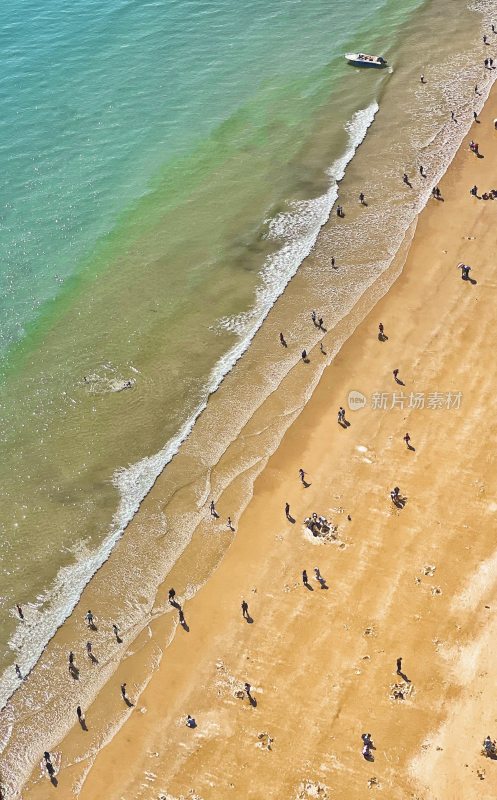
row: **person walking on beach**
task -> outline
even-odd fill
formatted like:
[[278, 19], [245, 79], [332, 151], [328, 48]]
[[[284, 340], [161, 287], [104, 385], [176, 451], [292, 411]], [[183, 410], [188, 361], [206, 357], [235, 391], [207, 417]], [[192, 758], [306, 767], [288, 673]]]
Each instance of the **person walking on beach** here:
[[398, 486], [397, 486], [391, 491], [390, 495], [392, 500], [395, 505], [399, 505], [401, 501], [400, 494], [400, 490]]
[[478, 117], [478, 115], [476, 111], [473, 111], [473, 115], [474, 119], [475, 122], [479, 122]]
[[227, 525], [228, 529], [234, 532], [234, 527], [230, 516], [228, 516], [227, 521]]
[[74, 663], [74, 659], [75, 657], [73, 652], [71, 651], [70, 650], [68, 657], [69, 669], [70, 669], [73, 667]]
[[44, 751], [44, 758], [45, 764], [49, 777], [52, 778], [55, 772], [51, 759], [51, 755], [48, 751]]
[[470, 193], [471, 195], [475, 197], [477, 197], [478, 190], [476, 185], [475, 185], [471, 188]]
[[426, 174], [422, 165], [420, 165], [419, 168], [419, 170], [421, 177], [426, 178]]
[[92, 643], [89, 641], [87, 641], [86, 645], [86, 649], [88, 657], [93, 661], [95, 657], [93, 656], [92, 649]]
[[313, 322], [316, 327], [317, 324], [317, 315], [315, 310], [313, 310], [311, 314], [311, 317]]
[[16, 662], [15, 667], [16, 674], [19, 679], [19, 680], [23, 680], [23, 677], [19, 666]]
[[326, 355], [327, 354], [325, 350], [324, 349], [322, 342], [320, 342], [320, 352], [324, 355]]
[[78, 719], [78, 721], [80, 721], [81, 722], [83, 714], [82, 715], [82, 710], [80, 705], [78, 705], [76, 711]]
[[409, 449], [410, 445], [410, 440], [411, 438], [408, 432], [406, 432], [405, 437], [404, 435], [403, 439], [405, 442], [408, 449]]
[[287, 347], [287, 343], [284, 336], [282, 332], [279, 333], [280, 342], [285, 348]]
[[308, 576], [306, 571], [305, 568], [302, 572], [302, 577], [303, 585], [307, 587], [308, 585]]
[[176, 593], [174, 588], [170, 588], [168, 594], [168, 599], [169, 603], [173, 605], [175, 601], [175, 599]]
[[120, 687], [121, 694], [124, 701], [125, 701], [127, 705], [130, 705], [130, 702], [127, 696], [127, 694], [126, 690], [127, 684], [123, 682]]
[[248, 619], [249, 614], [248, 613], [248, 604], [244, 599], [241, 604], [242, 616], [246, 619]]
[[333, 255], [331, 258], [331, 267], [334, 268], [335, 268], [335, 258]]
[[402, 673], [402, 657], [398, 657], [396, 661], [396, 673], [399, 675], [403, 674]]
[[359, 201], [361, 205], [365, 205], [365, 196], [363, 192], [361, 192], [359, 196]]
[[380, 337], [383, 337], [384, 335], [384, 328], [383, 323], [380, 322], [379, 325], [379, 333]]
[[211, 516], [215, 518], [218, 516], [215, 506], [214, 500], [211, 500], [210, 505], [210, 512]]
[[403, 175], [403, 182], [408, 186], [412, 189], [412, 185], [406, 172]]
[[286, 502], [285, 505], [285, 515], [287, 518], [287, 520], [290, 516], [290, 506], [288, 502]]
[[393, 370], [393, 376], [396, 382], [398, 383], [399, 381], [398, 375], [399, 373], [399, 368], [398, 370], [397, 368]]
[[453, 111], [451, 111], [451, 119], [452, 121], [457, 123], [457, 120], [455, 116], [455, 112]]
[[426, 82], [425, 78], [423, 74], [421, 74], [420, 79], [421, 84], [425, 84]]
[[305, 472], [301, 467], [299, 470], [299, 476], [303, 485], [305, 482]]
[[23, 622], [24, 620], [24, 616], [21, 605], [20, 604], [16, 604], [16, 609], [19, 617]]
[[304, 362], [308, 361], [307, 360], [307, 351], [304, 349], [301, 354], [301, 357]]
[[95, 626], [94, 617], [90, 609], [87, 613], [85, 618], [88, 626], [91, 629], [95, 629]]
[[119, 633], [119, 629], [116, 623], [112, 624], [112, 628], [117, 641], [118, 641], [119, 644], [122, 640], [120, 638]]
[[457, 267], [461, 269], [461, 276], [462, 280], [468, 280], [469, 278], [469, 273], [471, 269], [472, 268], [463, 263], [460, 263]]

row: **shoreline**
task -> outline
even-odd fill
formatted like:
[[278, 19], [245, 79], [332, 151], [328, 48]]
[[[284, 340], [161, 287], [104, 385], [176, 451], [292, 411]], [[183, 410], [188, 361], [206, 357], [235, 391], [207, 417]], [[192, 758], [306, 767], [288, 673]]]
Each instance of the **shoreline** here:
[[[206, 631], [210, 629], [209, 622], [209, 614], [220, 623], [222, 614], [216, 611], [215, 592], [218, 591], [223, 579], [219, 575], [230, 576], [228, 592], [232, 598], [237, 589], [233, 585], [232, 572], [242, 579], [241, 564], [250, 562], [251, 544], [255, 539], [258, 545], [262, 546], [264, 539], [254, 521], [261, 523], [261, 510], [250, 510], [255, 506], [260, 504], [261, 496], [267, 496], [267, 487], [260, 487], [263, 479], [259, 477], [256, 483], [254, 497], [243, 516], [238, 534], [233, 544], [225, 556], [220, 566], [210, 578], [208, 584], [198, 593], [187, 607], [188, 618], [195, 619], [195, 628], [203, 626]], [[324, 390], [324, 385], [331, 382], [331, 374], [336, 372], [344, 384], [349, 378], [347, 374], [347, 366], [342, 363], [349, 358], [349, 364], [353, 358], [361, 359], [363, 344], [360, 337], [366, 330], [370, 331], [371, 327], [370, 314], [359, 326], [353, 335], [345, 344], [331, 367], [327, 367], [323, 376], [321, 376], [319, 385], [312, 397], [285, 435], [282, 443], [278, 448], [275, 454], [270, 458], [269, 463], [263, 473], [267, 485], [269, 473], [269, 484], [273, 483], [280, 488], [278, 481], [284, 470], [282, 463], [286, 456], [281, 455], [284, 450], [287, 456], [289, 452], [294, 455], [299, 446], [303, 448], [305, 453], [309, 451], [306, 438], [300, 439], [296, 433], [296, 429], [304, 430], [315, 439], [314, 427], [323, 428], [322, 423], [315, 423], [309, 419], [313, 413], [310, 407], [317, 407], [327, 420], [329, 415], [331, 420], [335, 415], [335, 408], [330, 412], [326, 410], [327, 403], [323, 400]], [[105, 769], [109, 768], [109, 750], [117, 748], [120, 755], [119, 763], [123, 763], [123, 755], [126, 748], [120, 740], [123, 738], [123, 733], [116, 735], [111, 744], [97, 759], [96, 765], [90, 774], [91, 780], [97, 782], [93, 785], [98, 786], [98, 773], [105, 774]], [[163, 661], [158, 670], [158, 674], [153, 676], [152, 682], [143, 694], [143, 702], [140, 698], [140, 704], [148, 702], [145, 698], [150, 693], [157, 694], [157, 688], [152, 686], [159, 680], [162, 688], [171, 685], [170, 680], [172, 676], [172, 685], [176, 682], [184, 687], [184, 679], [178, 672], [178, 668], [174, 672], [174, 667], [168, 667], [173, 671], [171, 675], [167, 676], [167, 669]], [[394, 296], [396, 292], [400, 294], [403, 290], [401, 284], [412, 284], [413, 274], [408, 274], [407, 267], [399, 279], [374, 309], [372, 314], [377, 314], [377, 308], [388, 307], [392, 316], [392, 310], [391, 306], [395, 304]], [[453, 173], [463, 169], [464, 161], [467, 157], [462, 144], [452, 164], [441, 183], [443, 193], [445, 194], [445, 185], [448, 184], [448, 189], [452, 190]], [[162, 620], [156, 620], [153, 630], [153, 636], [145, 644], [142, 652], [146, 652], [146, 658], [151, 658], [154, 648], [153, 637], [157, 635], [163, 636], [166, 623], [161, 624]], [[170, 653], [175, 648], [179, 651], [179, 655], [185, 658], [185, 663], [189, 663], [190, 658], [188, 649], [191, 645], [187, 644], [185, 639], [180, 640], [176, 637], [168, 652]], [[429, 207], [422, 213], [420, 218], [424, 227], [430, 231], [430, 223], [424, 220], [433, 218], [438, 212], [433, 209], [440, 205], [432, 201]], [[205, 654], [199, 651], [199, 647], [197, 642], [194, 652], [201, 675], [203, 670], [205, 675]], [[447, 198], [447, 207], [455, 202], [463, 207], [471, 203], [465, 195], [460, 199]], [[417, 233], [414, 238], [414, 243], [411, 247], [408, 257], [408, 265], [415, 259], [414, 253], [421, 234]], [[140, 727], [140, 721], [146, 718], [135, 713], [128, 724], [133, 728]], [[89, 780], [80, 794], [81, 797], [91, 797], [91, 783]], [[261, 555], [258, 551], [258, 561], [255, 568], [262, 577], [266, 577], [263, 566], [259, 563]], [[491, 115], [489, 109], [490, 101], [488, 99], [482, 118], [485, 117], [487, 126]], [[170, 716], [166, 719], [155, 719], [156, 725], [166, 725], [169, 719], [170, 724], [176, 724]], [[44, 783], [37, 789], [29, 790], [26, 796], [37, 796], [36, 792], [43, 790]], [[78, 731], [69, 733], [68, 739], [76, 739], [76, 745]], [[124, 776], [114, 775], [116, 790], [119, 780], [124, 779]], [[307, 547], [308, 543], [297, 542], [300, 547], [299, 553], [303, 552], [302, 548]], [[118, 673], [113, 676], [112, 683], [116, 684], [116, 675], [123, 671], [120, 666]], [[271, 555], [274, 563], [275, 555], [272, 551], [279, 546], [273, 544]], [[455, 284], [457, 278], [457, 274], [452, 268], [452, 275]], [[227, 612], [227, 619], [231, 622], [233, 618], [231, 612]], [[297, 531], [292, 536], [298, 537], [299, 524], [294, 526]], [[208, 612], [198, 606], [208, 604]], [[325, 475], [320, 474], [323, 484], [326, 485]], [[152, 734], [144, 721], [149, 738]], [[131, 765], [128, 759], [126, 770], [131, 770]], [[61, 750], [66, 753], [66, 740]], [[249, 534], [251, 530], [256, 530], [256, 536]], [[411, 285], [412, 295], [416, 294], [415, 289]], [[61, 779], [60, 789], [62, 789], [62, 780], [63, 770], [60, 775]], [[482, 203], [479, 217], [483, 212], [484, 207]], [[486, 138], [490, 141], [493, 131]], [[157, 717], [159, 711], [155, 710], [153, 714]], [[337, 390], [333, 388], [332, 392], [334, 397]], [[442, 207], [439, 216], [443, 215], [444, 210]], [[103, 763], [106, 767], [99, 767], [99, 763]], [[108, 701], [114, 706], [113, 699]], [[422, 250], [424, 246], [420, 245], [418, 249]], [[77, 608], [81, 607], [83, 601], [81, 601]], [[138, 668], [137, 673], [144, 672]], [[343, 445], [337, 442], [336, 447]], [[495, 94], [495, 86], [491, 96]], [[354, 522], [355, 516], [353, 512], [352, 517]], [[135, 642], [132, 649], [136, 649]], [[318, 414], [315, 419], [320, 419]], [[364, 436], [366, 431], [361, 431]], [[399, 328], [402, 321], [399, 320]], [[202, 539], [202, 533], [198, 538]], [[182, 571], [180, 569], [178, 579]], [[336, 425], [335, 419], [332, 424]], [[247, 798], [252, 795], [246, 794]], [[270, 506], [274, 508], [271, 501]], [[347, 502], [351, 502], [349, 497]], [[349, 549], [346, 545], [345, 550]], [[303, 631], [299, 632], [303, 635]]]
[[[269, 383], [259, 385], [262, 394], [276, 390], [281, 379], [281, 374], [278, 374], [280, 370], [282, 360], [280, 357], [280, 353], [276, 354], [271, 354], [277, 358], [272, 360], [281, 363], [271, 364], [271, 359], [267, 359], [265, 365], [256, 363], [255, 368], [259, 373], [263, 370], [269, 375], [275, 376], [274, 385], [270, 386]], [[340, 303], [344, 295], [349, 291], [355, 280], [357, 273], [355, 274], [350, 271], [351, 280], [349, 280], [349, 268], [350, 264], [345, 263], [345, 269], [339, 273], [335, 273], [337, 277], [336, 281], [332, 279], [329, 284], [332, 284], [332, 289], [338, 293], [338, 306]], [[299, 317], [295, 327], [293, 327], [293, 322], [294, 322], [296, 306], [295, 302], [293, 304], [285, 301], [284, 306], [286, 310], [282, 315], [286, 318], [285, 322], [291, 319], [292, 321], [292, 332], [294, 339], [299, 339], [301, 335], [306, 339], [312, 339], [315, 337], [309, 336], [307, 328], [307, 320], [304, 320]], [[306, 279], [297, 280], [294, 288], [289, 291], [289, 295], [295, 300], [295, 295], [298, 295], [298, 291], [297, 286], [304, 289], [309, 303], [311, 307], [315, 305], [315, 297], [311, 298], [311, 294], [308, 290], [308, 286], [306, 283]], [[66, 579], [66, 584], [62, 587], [58, 585], [55, 587], [56, 591], [55, 594], [58, 594], [59, 597], [70, 592], [72, 590], [77, 589], [76, 594], [79, 594], [79, 586], [71, 585], [71, 575]], [[308, 260], [313, 264], [310, 270], [306, 267], [301, 271], [309, 273], [314, 268], [321, 269], [323, 264], [320, 260], [323, 254], [324, 247], [321, 246], [319, 254], [314, 257], [314, 253]], [[125, 476], [132, 485], [132, 489], [136, 489], [133, 485], [133, 479], [137, 477], [135, 473], [134, 472], [136, 466], [137, 470], [141, 465], [141, 461], [139, 461], [134, 463], [134, 465], [131, 469], [129, 474]], [[322, 238], [327, 238], [331, 233], [331, 241], [333, 241], [333, 235], [336, 241], [337, 240], [338, 228], [333, 234], [333, 230], [328, 225], [328, 230], [324, 231]], [[79, 571], [84, 564], [78, 561], [74, 566], [74, 572], [77, 576], [77, 581], [80, 575]], [[353, 226], [355, 221], [355, 214], [352, 208], [348, 215]], [[39, 615], [35, 612], [34, 616], [39, 618], [43, 615], [44, 618], [51, 616], [45, 614], [44, 608]], [[236, 432], [233, 426], [232, 436], [234, 437], [239, 435], [241, 427], [241, 424]], [[262, 360], [264, 356], [259, 346], [257, 350], [258, 358]], [[124, 404], [120, 403], [118, 409], [119, 413], [125, 413]], [[209, 464], [206, 467], [206, 485], [208, 481], [208, 472], [213, 465]], [[157, 453], [149, 458], [151, 459], [144, 458], [148, 463], [153, 462], [157, 455]], [[372, 268], [370, 270], [370, 279], [373, 280], [376, 276], [373, 277], [376, 269]], [[266, 338], [266, 349], [268, 344], [267, 338], [271, 347], [272, 335], [270, 334]], [[346, 180], [342, 185], [341, 188], [347, 191], [347, 183], [351, 183]], [[144, 479], [145, 475], [142, 473], [137, 479], [137, 483]], [[286, 363], [285, 366], [285, 370], [291, 369], [294, 365]], [[17, 686], [17, 679], [12, 678], [12, 686]], [[232, 381], [230, 384], [232, 392], [236, 381]], [[336, 242], [333, 245], [333, 252], [337, 252], [336, 246]], [[367, 159], [361, 157], [363, 166], [365, 161], [367, 164]], [[263, 329], [269, 331], [271, 323]], [[12, 668], [8, 676], [10, 679], [13, 674]], [[336, 328], [343, 328], [341, 321]], [[312, 387], [310, 387], [306, 396], [302, 402], [304, 402]], [[191, 528], [195, 528], [196, 522], [192, 522]], [[349, 309], [350, 313], [355, 313], [355, 309]], [[257, 361], [256, 359], [252, 359], [252, 364]], [[352, 165], [352, 173], [356, 168]], [[373, 137], [379, 138], [374, 132]], [[343, 255], [343, 252], [338, 251], [339, 255]], [[348, 230], [348, 221], [346, 224], [346, 230]], [[26, 665], [22, 664], [23, 667], [28, 667], [27, 662]], [[307, 273], [307, 283], [309, 280], [309, 276]], [[464, 102], [467, 102], [467, 97], [465, 97]], [[247, 414], [251, 413], [247, 408]], [[197, 504], [197, 498], [195, 498], [195, 504]], [[369, 285], [366, 290], [369, 292]], [[325, 315], [328, 319], [328, 315], [326, 312]], [[374, 213], [372, 206], [371, 212]], [[363, 287], [360, 291], [364, 290], [364, 285]], [[297, 315], [299, 316], [299, 312], [297, 310]], [[340, 342], [338, 342], [337, 347], [339, 346]], [[394, 78], [394, 80], [398, 80], [398, 78]], [[346, 211], [350, 211], [348, 207]], [[248, 394], [244, 396], [248, 398]], [[297, 299], [297, 306], [298, 304], [298, 297]], [[328, 337], [333, 339], [335, 337]], [[295, 354], [295, 348], [294, 350], [294, 356]], [[249, 391], [251, 388], [249, 385]], [[92, 560], [96, 562], [96, 559]], [[16, 649], [14, 643], [14, 649]], [[374, 205], [376, 208], [376, 203]], [[317, 293], [319, 296], [319, 291]], [[297, 357], [298, 359], [298, 352]], [[107, 499], [108, 501], [108, 494]]]

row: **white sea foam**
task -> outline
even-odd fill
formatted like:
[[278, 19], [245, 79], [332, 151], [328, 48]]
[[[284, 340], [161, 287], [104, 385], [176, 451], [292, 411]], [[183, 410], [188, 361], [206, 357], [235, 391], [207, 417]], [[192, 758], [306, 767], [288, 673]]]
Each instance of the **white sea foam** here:
[[268, 228], [267, 238], [284, 242], [281, 249], [267, 258], [262, 270], [261, 284], [256, 291], [256, 301], [250, 310], [241, 314], [219, 320], [221, 326], [242, 336], [242, 351], [246, 348], [265, 317], [297, 270], [302, 261], [309, 255], [315, 243], [321, 227], [328, 221], [331, 210], [338, 196], [338, 183], [344, 176], [346, 168], [364, 139], [379, 107], [375, 100], [366, 108], [356, 112], [346, 126], [349, 139], [345, 151], [326, 172], [331, 182], [325, 194], [313, 199], [293, 202], [288, 212], [281, 213], [266, 221]]
[[[321, 227], [328, 220], [331, 209], [338, 195], [338, 183], [344, 176], [345, 170], [365, 136], [378, 110], [378, 104], [374, 101], [366, 108], [358, 111], [346, 126], [349, 138], [345, 152], [329, 169], [330, 186], [325, 194], [317, 198], [293, 203], [289, 212], [280, 214], [268, 222], [268, 238], [284, 241], [280, 250], [267, 258], [253, 308], [244, 315], [220, 322], [238, 333], [238, 342], [218, 360], [210, 375], [204, 391], [204, 397], [190, 417], [160, 451], [116, 472], [112, 479], [120, 494], [119, 507], [113, 519], [110, 533], [98, 548], [89, 551], [83, 544], [75, 555], [75, 563], [60, 569], [54, 584], [30, 605], [24, 623], [18, 625], [8, 644], [14, 653], [24, 676], [30, 671], [40, 656], [47, 642], [75, 607], [84, 588], [92, 576], [107, 559], [119, 538], [166, 465], [178, 451], [181, 444], [190, 433], [196, 420], [205, 408], [209, 395], [218, 389], [223, 379], [246, 350], [270, 309], [313, 247]], [[4, 704], [19, 684], [13, 668], [5, 671], [0, 680], [0, 705]], [[88, 382], [101, 391], [104, 383], [106, 389], [114, 390], [115, 379], [91, 375]]]

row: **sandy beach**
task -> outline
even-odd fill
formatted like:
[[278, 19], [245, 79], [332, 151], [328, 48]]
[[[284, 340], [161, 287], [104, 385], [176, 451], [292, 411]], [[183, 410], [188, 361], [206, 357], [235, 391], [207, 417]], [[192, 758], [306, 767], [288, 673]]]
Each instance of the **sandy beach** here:
[[[82, 731], [74, 714], [74, 727], [53, 752], [58, 787], [52, 790], [40, 763], [23, 792], [25, 800], [49, 797], [116, 800], [260, 798], [361, 798], [378, 793], [385, 797], [441, 800], [496, 797], [497, 763], [480, 755], [484, 736], [497, 737], [496, 695], [491, 668], [495, 653], [497, 579], [494, 523], [497, 510], [497, 476], [492, 441], [497, 431], [494, 323], [497, 266], [494, 262], [497, 201], [477, 199], [468, 192], [475, 183], [479, 194], [497, 185], [497, 94], [495, 88], [441, 183], [442, 200], [431, 200], [421, 215], [402, 275], [346, 342], [256, 481], [253, 498], [240, 518], [230, 546], [213, 575], [191, 601], [184, 598], [189, 579], [180, 561], [165, 581], [156, 605], [166, 605], [168, 589], [174, 585], [185, 616], [181, 627], [175, 610], [156, 619], [126, 651], [126, 657], [85, 714], [89, 731]], [[106, 744], [105, 721], [122, 712], [120, 685], [125, 681], [132, 704], [120, 730]], [[333, 523], [329, 534], [313, 536], [302, 521], [314, 511]], [[353, 389], [366, 397], [365, 407], [350, 411], [346, 398]], [[375, 746], [370, 762], [361, 755], [363, 733], [370, 732]], [[395, 485], [407, 502], [397, 509], [389, 495]], [[269, 419], [278, 412], [277, 392], [264, 409]], [[458, 263], [471, 264], [470, 281], [462, 281]], [[348, 426], [337, 425], [338, 407], [345, 407]], [[75, 613], [81, 617], [91, 602], [85, 594]], [[479, 142], [480, 159], [468, 150], [471, 137]], [[204, 532], [196, 543], [198, 559], [209, 534]], [[249, 622], [242, 616], [241, 601], [248, 602]], [[216, 502], [221, 510], [234, 507], [221, 497]], [[59, 648], [65, 645], [64, 625], [57, 635]], [[387, 339], [378, 339], [378, 323], [383, 322]], [[195, 729], [185, 726], [187, 713], [197, 721]], [[323, 588], [313, 575], [316, 566], [325, 582]], [[398, 369], [402, 386], [394, 381], [392, 370]], [[304, 568], [310, 580], [306, 588], [301, 580]], [[98, 742], [92, 740], [92, 728], [100, 730]], [[395, 672], [401, 656], [403, 678]], [[250, 683], [252, 704], [243, 690]], [[412, 450], [402, 439], [409, 431]], [[308, 355], [319, 357], [318, 344]], [[286, 501], [293, 521], [285, 518]], [[299, 381], [308, 365], [301, 363]], [[302, 467], [307, 487], [298, 477]]]

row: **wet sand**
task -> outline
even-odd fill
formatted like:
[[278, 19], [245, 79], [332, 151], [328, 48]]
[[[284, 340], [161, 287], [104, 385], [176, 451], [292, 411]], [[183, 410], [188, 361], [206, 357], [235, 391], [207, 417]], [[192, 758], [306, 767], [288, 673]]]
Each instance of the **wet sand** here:
[[[390, 798], [492, 798], [497, 793], [497, 764], [480, 756], [481, 742], [487, 733], [497, 738], [492, 672], [497, 594], [494, 518], [497, 510], [497, 482], [492, 441], [496, 432], [494, 318], [497, 267], [494, 263], [497, 201], [477, 200], [468, 194], [474, 182], [482, 191], [497, 184], [497, 134], [493, 129], [497, 95], [494, 91], [440, 185], [444, 202], [432, 200], [421, 215], [403, 274], [343, 347], [256, 482], [253, 497], [240, 520], [232, 545], [209, 581], [184, 608], [186, 623], [160, 658], [177, 613], [163, 616], [141, 633], [95, 703], [85, 710], [89, 731], [84, 733], [77, 723], [55, 750], [59, 798], [203, 798], [363, 798], [370, 787]], [[98, 720], [113, 719], [124, 707], [118, 686], [125, 680], [134, 705], [125, 724], [98, 755], [80, 791], [76, 788], [88, 766], [88, 740]], [[315, 510], [337, 526], [335, 537], [312, 537], [302, 521]], [[409, 393], [424, 392], [425, 406], [462, 396], [459, 408], [409, 408]], [[166, 604], [168, 586], [175, 585], [180, 599], [188, 580], [179, 564], [162, 589], [156, 605]], [[47, 798], [50, 786], [38, 768], [22, 797]], [[349, 390], [358, 390], [368, 397], [367, 407], [351, 412], [346, 403]], [[361, 757], [361, 733], [372, 733], [374, 763]], [[408, 499], [404, 508], [395, 509], [388, 494], [395, 484]], [[475, 284], [461, 280], [458, 262], [470, 263]], [[387, 392], [387, 409], [371, 408], [373, 393]], [[346, 407], [350, 427], [343, 429], [336, 421], [338, 406]], [[390, 408], [393, 391], [405, 392], [404, 408]], [[249, 681], [255, 704], [235, 694]], [[471, 136], [480, 142], [481, 160], [467, 150]], [[409, 684], [396, 675], [396, 660], [400, 655]], [[329, 587], [323, 590], [313, 578], [317, 566]], [[243, 620], [240, 603], [246, 599], [253, 622]], [[392, 699], [393, 684], [399, 683], [405, 699]], [[284, 502], [289, 501], [295, 523], [285, 520]], [[388, 340], [378, 341], [378, 322], [383, 321]], [[310, 485], [304, 489], [297, 472], [302, 466]], [[312, 589], [302, 586], [301, 570], [306, 569]], [[187, 713], [196, 718], [196, 729], [185, 727]], [[396, 367], [405, 386], [397, 386], [391, 372]], [[408, 451], [402, 438], [408, 430], [414, 450]], [[233, 534], [214, 532], [217, 541]], [[319, 356], [318, 346], [310, 354], [311, 361]], [[150, 681], [137, 698], [135, 690]]]

